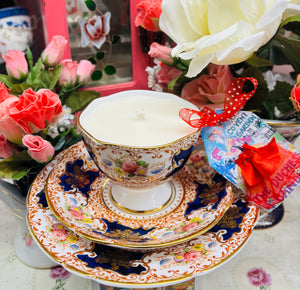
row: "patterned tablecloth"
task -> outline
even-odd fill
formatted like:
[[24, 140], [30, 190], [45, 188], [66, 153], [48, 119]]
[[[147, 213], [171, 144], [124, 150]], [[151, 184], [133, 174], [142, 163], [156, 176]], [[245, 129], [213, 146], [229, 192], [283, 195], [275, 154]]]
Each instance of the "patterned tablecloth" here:
[[[242, 290], [253, 289], [287, 290], [300, 288], [300, 187], [284, 202], [284, 216], [280, 223], [271, 228], [260, 230], [255, 230], [245, 247], [234, 257], [222, 266], [200, 278], [194, 279], [185, 283], [185, 285], [180, 284], [164, 288], [169, 290], [173, 289], [200, 290], [231, 290], [238, 289]], [[10, 290], [14, 289], [31, 290], [48, 290], [52, 289], [63, 290], [93, 290], [114, 289], [96, 283], [69, 273], [60, 266], [49, 270], [39, 270], [28, 267], [21, 263], [16, 256], [13, 245], [14, 235], [17, 223], [16, 219], [7, 206], [0, 202], [0, 289]]]

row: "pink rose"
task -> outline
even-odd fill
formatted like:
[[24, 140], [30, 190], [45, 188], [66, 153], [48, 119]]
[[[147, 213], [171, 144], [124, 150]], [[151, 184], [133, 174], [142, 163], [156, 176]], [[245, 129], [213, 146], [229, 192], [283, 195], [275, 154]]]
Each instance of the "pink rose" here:
[[172, 63], [173, 61], [173, 59], [171, 55], [171, 50], [173, 50], [169, 47], [158, 44], [160, 43], [154, 42], [153, 42], [150, 47], [150, 49], [148, 53], [151, 57], [160, 59], [162, 61], [169, 62], [167, 63]]
[[8, 98], [13, 97], [15, 96], [9, 95], [9, 90], [1, 81], [0, 83], [0, 103]]
[[214, 109], [219, 108], [223, 108], [225, 93], [229, 85], [234, 79], [230, 71], [229, 66], [225, 66], [212, 64], [208, 64], [208, 75], [202, 75], [198, 78], [186, 84], [183, 88], [181, 93], [181, 97], [189, 101], [197, 106], [201, 109], [202, 107], [207, 106]]
[[200, 255], [199, 252], [195, 251], [196, 250], [192, 250], [190, 251], [185, 253], [184, 256], [185, 260], [190, 261], [194, 261], [198, 260]]
[[59, 85], [65, 87], [69, 87], [75, 84], [77, 80], [77, 73], [78, 63], [77, 61], [73, 61], [69, 59], [66, 59], [61, 62], [62, 66], [63, 65], [61, 73], [58, 80]]
[[5, 100], [0, 103], [0, 132], [5, 138], [13, 143], [17, 144], [22, 145], [22, 136], [26, 133], [22, 127], [15, 121], [10, 117], [10, 111], [15, 109], [16, 104], [19, 102], [19, 98], [15, 96], [9, 98]]
[[266, 273], [264, 269], [262, 268], [255, 268], [257, 267], [253, 268], [249, 271], [248, 270], [247, 276], [249, 280], [250, 284], [251, 284], [258, 287], [259, 286], [270, 286], [271, 284], [271, 275]]
[[137, 6], [137, 8], [139, 12], [135, 20], [135, 25], [137, 26], [141, 26], [147, 30], [152, 31], [158, 31], [160, 30], [159, 25], [159, 18], [162, 12], [161, 6], [162, 0], [141, 0]]
[[43, 64], [49, 67], [55, 66], [56, 65], [60, 63], [63, 58], [66, 46], [68, 41], [62, 36], [61, 35], [57, 35], [52, 38], [51, 42], [50, 42], [42, 53], [42, 60]]
[[124, 172], [128, 173], [132, 173], [136, 171], [138, 167], [136, 163], [134, 162], [127, 162], [121, 165], [123, 166], [121, 167]]
[[86, 47], [89, 43], [91, 43], [99, 49], [100, 49], [106, 40], [106, 35], [109, 33], [110, 29], [110, 22], [111, 14], [110, 12], [106, 12], [103, 16], [95, 15], [87, 21], [81, 18], [79, 19], [79, 23], [81, 27], [81, 45], [82, 47]]
[[83, 85], [87, 84], [92, 74], [95, 69], [96, 66], [89, 61], [87, 60], [81, 60], [78, 65], [77, 70], [78, 83], [83, 82]]
[[168, 86], [169, 82], [178, 77], [182, 74], [182, 72], [174, 67], [166, 65], [162, 63], [159, 65], [161, 66], [157, 72], [157, 80], [160, 85], [164, 88], [167, 89], [167, 84]]
[[18, 151], [13, 144], [11, 144], [1, 133], [0, 135], [0, 157], [5, 159], [9, 157]]
[[193, 228], [198, 224], [196, 223], [190, 223], [186, 224], [183, 228], [182, 226], [182, 231], [188, 231], [188, 230]]
[[18, 80], [25, 79], [28, 74], [28, 65], [27, 61], [23, 52], [18, 50], [9, 50], [3, 57], [6, 63], [6, 70], [9, 76]]
[[84, 217], [83, 213], [77, 210], [71, 209], [70, 208], [69, 212], [71, 215], [77, 219], [81, 220], [85, 218]]
[[50, 271], [50, 277], [56, 280], [57, 279], [67, 279], [71, 276], [70, 272], [69, 272], [64, 268], [62, 266], [58, 266], [58, 267], [51, 268]]
[[63, 229], [53, 229], [51, 232], [52, 234], [57, 240], [62, 241], [67, 239], [68, 237], [69, 236], [67, 231]]
[[54, 155], [55, 151], [54, 148], [51, 143], [39, 136], [36, 136], [28, 134], [22, 138], [23, 145], [27, 147], [29, 155], [35, 160], [40, 163], [49, 162], [47, 161], [51, 160]]
[[[62, 111], [62, 105], [58, 95], [51, 91], [47, 89], [41, 89], [37, 92], [35, 92], [30, 88], [23, 92], [23, 93], [14, 104], [14, 106], [11, 105], [7, 112], [9, 117], [14, 121], [28, 134], [32, 133], [36, 133], [50, 125], [56, 121], [59, 115]], [[0, 132], [2, 130], [2, 126], [0, 121]], [[0, 119], [1, 121], [1, 111], [0, 113]], [[13, 98], [9, 98], [9, 100]]]

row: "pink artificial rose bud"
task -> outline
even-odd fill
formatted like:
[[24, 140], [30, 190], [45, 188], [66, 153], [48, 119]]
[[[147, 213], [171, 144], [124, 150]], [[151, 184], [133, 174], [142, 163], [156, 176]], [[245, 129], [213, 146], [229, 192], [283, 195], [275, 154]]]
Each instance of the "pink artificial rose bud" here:
[[61, 73], [58, 80], [59, 85], [63, 87], [69, 87], [75, 84], [77, 80], [77, 73], [78, 63], [77, 61], [73, 61], [70, 59], [66, 59], [61, 62], [62, 66], [63, 65]]
[[42, 60], [43, 64], [47, 67], [52, 67], [60, 63], [63, 58], [65, 50], [67, 44], [67, 40], [62, 36], [61, 35], [57, 35], [52, 38], [51, 42], [50, 42], [42, 53]]
[[154, 42], [153, 42], [150, 47], [150, 49], [148, 53], [151, 57], [156, 58], [157, 58], [162, 61], [169, 63], [173, 63], [173, 59], [171, 55], [171, 50], [173, 50], [169, 47], [158, 44], [160, 43]]
[[6, 70], [9, 76], [17, 80], [23, 80], [27, 77], [28, 73], [28, 65], [27, 61], [23, 52], [18, 50], [9, 50], [3, 57], [6, 63]]
[[27, 134], [22, 139], [23, 145], [27, 147], [29, 155], [36, 161], [40, 163], [44, 163], [50, 161], [54, 155], [55, 151], [54, 148], [51, 143], [39, 136], [35, 135]]
[[78, 83], [84, 82], [83, 83], [83, 85], [87, 84], [92, 74], [95, 69], [96, 66], [89, 61], [87, 60], [81, 60], [78, 65], [77, 70]]
[[11, 143], [1, 134], [0, 135], [0, 158], [4, 158], [5, 159], [9, 157], [18, 151], [15, 146]]

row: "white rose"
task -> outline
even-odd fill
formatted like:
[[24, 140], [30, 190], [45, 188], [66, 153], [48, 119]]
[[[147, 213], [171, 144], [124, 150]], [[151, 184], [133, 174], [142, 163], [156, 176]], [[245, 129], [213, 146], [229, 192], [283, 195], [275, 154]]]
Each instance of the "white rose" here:
[[289, 17], [295, 16], [300, 14], [300, 0], [290, 0], [288, 6], [283, 15], [284, 20], [285, 19]]
[[212, 0], [163, 0], [162, 5], [162, 12], [159, 23], [160, 29], [176, 42], [177, 46], [173, 48], [172, 55], [185, 59], [192, 59], [186, 77], [191, 77], [195, 76], [203, 70], [210, 62], [220, 65], [228, 65], [238, 63], [246, 60], [263, 45], [267, 43], [276, 32], [280, 24], [283, 13], [287, 7], [289, 0], [228, 0], [224, 1]]

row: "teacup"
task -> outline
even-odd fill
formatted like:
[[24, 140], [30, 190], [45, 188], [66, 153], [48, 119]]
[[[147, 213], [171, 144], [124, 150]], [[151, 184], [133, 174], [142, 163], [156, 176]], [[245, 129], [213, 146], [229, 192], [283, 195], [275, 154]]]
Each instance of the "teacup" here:
[[28, 9], [21, 7], [10, 7], [6, 8], [0, 9], [0, 29], [1, 49], [1, 53], [4, 54], [9, 50], [18, 50], [25, 51], [31, 43], [33, 38], [32, 29], [31, 17], [30, 17]]
[[[122, 207], [133, 210], [152, 210], [160, 207], [169, 200], [172, 190], [172, 185], [168, 183], [172, 178], [186, 163], [200, 134], [200, 130], [191, 127], [182, 120], [178, 115], [180, 108], [198, 109], [189, 102], [172, 94], [143, 90], [130, 90], [94, 100], [84, 109], [79, 118], [79, 126], [86, 148], [101, 172], [113, 181], [112, 192], [113, 199]], [[103, 126], [103, 132], [97, 132], [97, 126]], [[167, 130], [165, 136], [160, 136], [164, 131], [164, 125]], [[138, 116], [130, 115], [136, 111]], [[144, 106], [140, 113], [138, 108]], [[111, 114], [111, 120], [108, 120], [109, 114]], [[161, 105], [168, 105], [167, 108]], [[147, 139], [144, 143], [143, 138]]]

